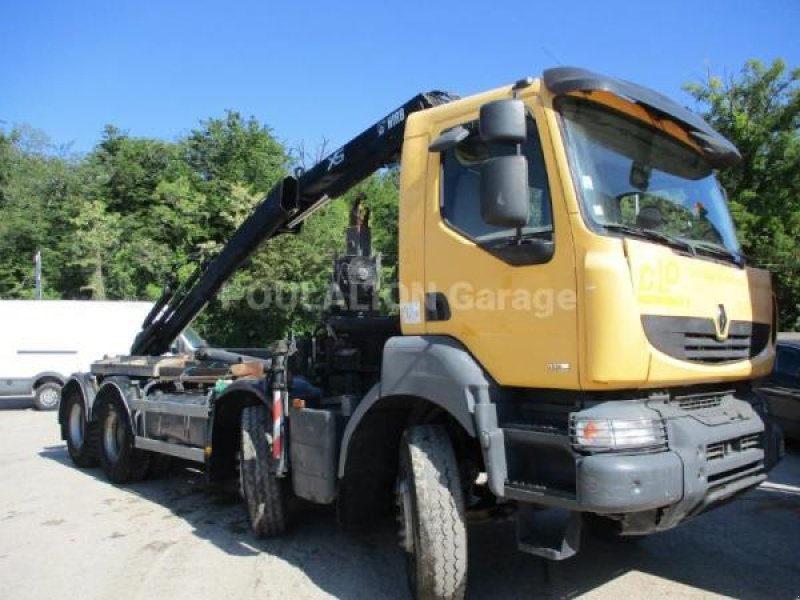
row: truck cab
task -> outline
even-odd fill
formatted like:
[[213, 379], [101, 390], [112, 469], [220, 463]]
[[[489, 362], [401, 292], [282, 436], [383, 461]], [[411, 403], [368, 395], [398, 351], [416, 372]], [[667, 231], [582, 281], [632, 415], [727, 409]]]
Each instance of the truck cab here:
[[[400, 258], [403, 334], [449, 335], [465, 344], [499, 384], [507, 386], [583, 390], [643, 389], [748, 379], [768, 374], [774, 357], [773, 300], [768, 272], [744, 264], [722, 188], [714, 176], [715, 155], [709, 158], [675, 118], [601, 90], [577, 90], [556, 96], [539, 78], [517, 92], [524, 106], [527, 134], [520, 150], [528, 165], [529, 218], [520, 228], [487, 224], [481, 217], [481, 167], [486, 161], [509, 153], [509, 144], [482, 142], [478, 127], [480, 108], [491, 101], [512, 97], [510, 87], [411, 115], [407, 129], [401, 186]], [[423, 152], [438, 136], [456, 126], [471, 131], [464, 140], [441, 152]], [[419, 309], [434, 297], [449, 307], [448, 318]]]
[[[748, 265], [741, 254], [723, 190], [713, 172], [736, 163], [737, 150], [693, 114], [652, 91], [580, 69], [559, 68], [545, 72], [544, 76], [411, 115], [406, 130], [401, 181], [400, 228], [400, 310], [403, 335], [418, 337], [421, 357], [440, 341], [454, 345], [484, 373], [485, 400], [475, 399], [476, 431], [487, 439], [482, 452], [490, 487], [497, 496], [598, 514], [614, 522], [621, 534], [643, 534], [664, 529], [764, 480], [781, 449], [779, 431], [763, 424], [764, 406], [749, 382], [770, 372], [775, 353], [775, 305], [768, 272]], [[512, 103], [497, 128], [488, 108]], [[516, 164], [523, 163], [519, 186], [509, 185]], [[492, 405], [481, 423], [480, 402]], [[507, 125], [516, 118], [514, 134]]]

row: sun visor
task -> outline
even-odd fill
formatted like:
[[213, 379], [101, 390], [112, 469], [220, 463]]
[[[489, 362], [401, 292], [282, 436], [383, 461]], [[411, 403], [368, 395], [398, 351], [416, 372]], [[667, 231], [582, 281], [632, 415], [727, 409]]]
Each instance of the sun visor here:
[[544, 71], [543, 78], [545, 86], [555, 95], [562, 95], [577, 91], [600, 91], [610, 93], [627, 100], [641, 105], [650, 111], [671, 119], [687, 128], [689, 135], [695, 140], [702, 150], [708, 163], [715, 168], [724, 168], [737, 164], [741, 159], [740, 153], [732, 143], [709, 126], [702, 118], [663, 95], [644, 87], [627, 81], [611, 78], [585, 69], [572, 67], [558, 67]]

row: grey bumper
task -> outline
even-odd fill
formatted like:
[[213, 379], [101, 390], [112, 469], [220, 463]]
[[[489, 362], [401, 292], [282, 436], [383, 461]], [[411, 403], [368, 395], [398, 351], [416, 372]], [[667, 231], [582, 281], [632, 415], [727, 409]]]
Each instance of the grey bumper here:
[[678, 502], [681, 498], [683, 489], [683, 464], [678, 454], [671, 452], [662, 452], [657, 454], [620, 456], [608, 455], [600, 455], [588, 456], [578, 459], [576, 503], [581, 510], [602, 513], [614, 513], [640, 511], [660, 507]]
[[[662, 452], [585, 454], [575, 452], [566, 435], [500, 428], [502, 435], [484, 436], [488, 471], [502, 468], [502, 479], [499, 473], [488, 473], [490, 485], [497, 496], [523, 502], [578, 511], [612, 515], [618, 518], [636, 512], [640, 517], [626, 531], [640, 533], [669, 529], [684, 519], [697, 514], [759, 484], [766, 479], [766, 470], [778, 460], [775, 454], [780, 445], [778, 429], [766, 424], [747, 402], [735, 399], [731, 419], [704, 420], [685, 413], [664, 415], [667, 425], [669, 449]], [[537, 461], [558, 466], [548, 470], [537, 465]]]

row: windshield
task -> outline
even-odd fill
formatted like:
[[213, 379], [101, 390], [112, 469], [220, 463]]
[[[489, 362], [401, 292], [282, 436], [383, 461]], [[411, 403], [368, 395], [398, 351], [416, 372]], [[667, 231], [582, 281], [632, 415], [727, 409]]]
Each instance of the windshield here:
[[606, 230], [641, 236], [656, 242], [682, 244], [692, 252], [712, 253], [721, 251], [739, 257], [739, 248], [723, 191], [706, 161], [688, 146], [655, 128], [593, 102], [566, 96], [559, 101], [558, 109], [563, 118], [571, 164], [583, 206], [583, 214], [592, 224]]

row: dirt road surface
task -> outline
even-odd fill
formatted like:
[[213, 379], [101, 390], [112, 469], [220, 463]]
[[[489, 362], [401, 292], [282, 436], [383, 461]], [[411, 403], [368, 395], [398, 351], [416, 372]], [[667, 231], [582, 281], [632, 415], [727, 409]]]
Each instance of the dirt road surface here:
[[[385, 599], [408, 598], [402, 555], [389, 531], [368, 537], [350, 537], [338, 531], [331, 511], [303, 512], [290, 534], [280, 540], [256, 540], [250, 534], [244, 508], [234, 494], [204, 492], [201, 474], [181, 468], [165, 478], [118, 488], [107, 483], [98, 469], [81, 471], [72, 466], [58, 432], [55, 414], [17, 408], [0, 410], [0, 600], [50, 599], [101, 600], [305, 598]], [[734, 502], [673, 530], [630, 545], [588, 539], [578, 557], [552, 565], [516, 551], [513, 525], [487, 524], [470, 526], [470, 598], [707, 598], [723, 596], [746, 598], [800, 598], [800, 451], [795, 447], [772, 474], [768, 483]]]

